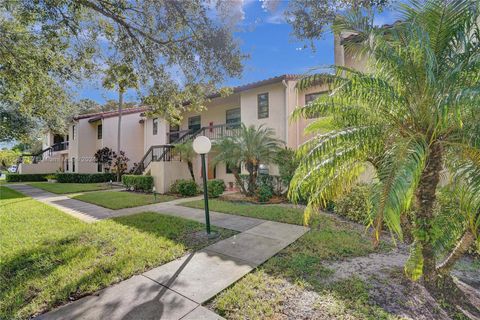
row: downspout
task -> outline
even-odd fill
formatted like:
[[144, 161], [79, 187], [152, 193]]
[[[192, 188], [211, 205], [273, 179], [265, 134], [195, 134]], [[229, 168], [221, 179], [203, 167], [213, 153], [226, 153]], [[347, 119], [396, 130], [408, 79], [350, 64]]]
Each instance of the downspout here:
[[289, 125], [288, 116], [289, 118], [288, 107], [289, 95], [288, 84], [286, 80], [282, 80], [282, 83], [285, 87], [285, 143], [287, 147], [288, 145], [288, 140], [289, 136], [288, 133], [289, 129]]

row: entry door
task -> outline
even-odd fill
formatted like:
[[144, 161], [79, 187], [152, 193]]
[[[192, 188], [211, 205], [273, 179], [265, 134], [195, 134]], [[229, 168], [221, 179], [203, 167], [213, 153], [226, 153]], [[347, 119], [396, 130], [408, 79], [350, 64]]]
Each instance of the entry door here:
[[208, 173], [207, 171], [207, 176], [209, 180], [214, 179], [216, 178], [215, 169], [216, 168], [212, 165], [210, 160], [213, 159], [213, 156], [209, 154], [207, 163], [207, 167]]

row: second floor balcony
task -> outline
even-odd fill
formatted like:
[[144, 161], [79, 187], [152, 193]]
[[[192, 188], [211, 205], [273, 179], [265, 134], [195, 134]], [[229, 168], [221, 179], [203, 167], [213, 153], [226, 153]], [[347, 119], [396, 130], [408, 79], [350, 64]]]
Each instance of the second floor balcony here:
[[69, 145], [69, 141], [64, 141], [66, 142], [61, 142], [53, 144], [50, 148], [51, 152], [57, 152], [61, 151], [68, 150]]
[[212, 140], [216, 140], [221, 138], [225, 136], [236, 136], [239, 132], [241, 125], [240, 123], [234, 123], [230, 124], [222, 124], [207, 126], [195, 129], [189, 129], [177, 131], [172, 131], [167, 133], [167, 140], [169, 144], [176, 144], [185, 142], [189, 140], [193, 140], [196, 136], [205, 136]]

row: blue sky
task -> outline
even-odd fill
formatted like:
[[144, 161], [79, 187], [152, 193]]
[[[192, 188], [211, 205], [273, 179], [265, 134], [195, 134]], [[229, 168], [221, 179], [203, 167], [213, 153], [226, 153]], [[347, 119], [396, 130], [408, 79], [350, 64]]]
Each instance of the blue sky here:
[[[279, 75], [293, 73], [293, 74], [304, 73], [311, 67], [317, 67], [328, 66], [334, 64], [333, 49], [333, 34], [327, 33], [322, 39], [315, 41], [315, 52], [310, 47], [304, 48], [305, 42], [301, 42], [292, 36], [292, 27], [283, 20], [282, 10], [288, 4], [285, 0], [280, 3], [275, 11], [268, 11], [262, 8], [262, 1], [256, 0], [231, 0], [236, 3], [235, 11], [241, 16], [235, 36], [240, 42], [242, 52], [251, 56], [244, 61], [244, 71], [241, 79], [228, 79], [222, 86], [234, 86], [260, 80]], [[117, 93], [103, 89], [100, 81], [88, 81], [81, 88], [77, 88], [78, 94], [76, 99], [88, 98], [102, 103], [109, 99], [117, 99]], [[394, 14], [387, 10], [376, 17], [376, 24], [392, 23], [395, 19]], [[129, 91], [126, 96], [126, 101], [136, 101], [137, 97], [135, 91]]]

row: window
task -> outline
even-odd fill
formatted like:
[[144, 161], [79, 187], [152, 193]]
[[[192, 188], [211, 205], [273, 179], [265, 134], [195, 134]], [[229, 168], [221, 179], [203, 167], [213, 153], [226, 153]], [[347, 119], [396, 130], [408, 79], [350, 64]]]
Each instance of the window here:
[[68, 172], [69, 170], [69, 161], [67, 157], [64, 161], [65, 163], [65, 171]]
[[154, 118], [152, 121], [153, 127], [152, 126], [153, 130], [153, 135], [157, 135], [158, 133], [158, 118]]
[[236, 127], [240, 125], [241, 121], [241, 110], [240, 108], [236, 108], [236, 109], [227, 110], [226, 113], [226, 123], [228, 127]]
[[305, 97], [305, 105], [306, 105], [318, 98], [322, 93], [321, 92], [317, 92], [317, 93], [306, 94]]
[[196, 131], [200, 129], [201, 127], [201, 116], [194, 116], [188, 118], [188, 129], [192, 131]]
[[[317, 93], [306, 94], [305, 97], [305, 105], [306, 105], [312, 102], [317, 99], [320, 95], [327, 93], [325, 92], [315, 92]], [[306, 115], [308, 119], [318, 118], [321, 115], [317, 114], [308, 114]]]
[[75, 140], [76, 136], [76, 126], [74, 125], [72, 125], [72, 140]]
[[179, 132], [178, 134], [179, 129], [179, 125], [177, 124], [170, 124], [169, 129], [169, 143], [173, 143], [175, 141], [179, 138]]
[[99, 124], [97, 127], [97, 139], [102, 139], [103, 132], [102, 131], [102, 124]]
[[257, 94], [258, 114], [258, 119], [268, 118], [269, 116], [269, 97], [268, 93]]
[[102, 171], [103, 173], [103, 164], [101, 162], [97, 162], [97, 172], [101, 173]]
[[72, 157], [72, 172], [75, 172], [76, 167], [75, 164], [75, 159], [76, 158]]

